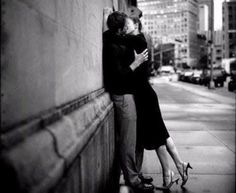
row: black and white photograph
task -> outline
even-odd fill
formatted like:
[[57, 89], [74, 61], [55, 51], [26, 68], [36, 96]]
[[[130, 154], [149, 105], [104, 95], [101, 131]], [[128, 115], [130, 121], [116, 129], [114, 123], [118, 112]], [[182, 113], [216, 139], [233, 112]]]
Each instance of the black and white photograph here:
[[5, 193], [235, 193], [236, 183], [235, 177], [236, 83], [236, 0], [1, 0], [1, 118], [0, 141], [0, 173], [1, 177], [0, 192]]

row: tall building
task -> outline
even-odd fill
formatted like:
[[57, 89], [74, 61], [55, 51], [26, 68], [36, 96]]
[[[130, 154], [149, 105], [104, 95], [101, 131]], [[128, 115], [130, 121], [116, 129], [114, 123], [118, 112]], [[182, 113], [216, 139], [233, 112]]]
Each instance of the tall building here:
[[222, 5], [223, 12], [222, 13], [223, 19], [222, 24], [223, 22], [223, 58], [227, 58], [236, 57], [236, 0], [230, 0], [232, 1], [227, 0], [229, 1], [224, 1]]
[[200, 33], [206, 31], [210, 30], [209, 29], [209, 11], [208, 6], [204, 4], [200, 4], [199, 7], [199, 26], [198, 24], [199, 31]]
[[210, 30], [208, 31], [214, 30], [214, 1], [212, 0], [198, 0], [198, 4], [201, 5], [206, 5], [208, 8], [208, 27], [207, 31]]
[[146, 31], [152, 36], [154, 45], [162, 44], [167, 43], [174, 43], [176, 48], [175, 53], [175, 63], [185, 63], [191, 66], [195, 65], [197, 56], [197, 31], [198, 9], [198, 0], [137, 0], [139, 9], [143, 12], [142, 22]]
[[214, 33], [214, 44], [213, 59], [213, 63], [215, 63], [217, 65], [221, 65], [222, 58], [223, 54], [222, 47], [223, 43], [222, 38], [223, 38], [222, 31], [220, 30], [216, 31]]
[[210, 8], [212, 8], [210, 4], [208, 7], [209, 1], [204, 0], [206, 1], [198, 1], [198, 37], [198, 46], [199, 44], [198, 51], [199, 51], [198, 58], [198, 67], [202, 68], [206, 68], [210, 60], [210, 51], [208, 45], [208, 40], [211, 40], [211, 27], [210, 29], [212, 23], [210, 18], [211, 10]]

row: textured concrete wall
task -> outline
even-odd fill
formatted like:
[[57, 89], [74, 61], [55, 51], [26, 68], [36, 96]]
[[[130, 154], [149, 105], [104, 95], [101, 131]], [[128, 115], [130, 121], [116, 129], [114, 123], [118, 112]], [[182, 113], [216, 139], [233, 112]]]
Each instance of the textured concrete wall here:
[[0, 192], [11, 193], [89, 193], [116, 192], [119, 179], [119, 171], [115, 157], [115, 138], [113, 105], [108, 94], [103, 90], [102, 63], [102, 33], [104, 28], [103, 13], [103, 8], [108, 7], [126, 11], [131, 1], [103, 0], [1, 0], [1, 34], [2, 40], [1, 51], [1, 112], [0, 169], [3, 180], [0, 188]]
[[[0, 162], [1, 175], [3, 176], [2, 183], [0, 190], [6, 193], [43, 193], [47, 192], [64, 193], [74, 193], [107, 192], [110, 184], [118, 184], [118, 175], [114, 173], [116, 165], [114, 165], [115, 146], [114, 117], [113, 106], [107, 93], [104, 93], [99, 96], [91, 100], [76, 110], [72, 112], [62, 116], [60, 120], [46, 126], [39, 131], [27, 137], [16, 144], [10, 145], [1, 151]], [[30, 124], [26, 126], [30, 129]], [[6, 138], [11, 138], [11, 136], [6, 136]]]
[[90, 92], [97, 89], [102, 88], [102, 38], [103, 8], [106, 6], [112, 7], [113, 3], [112, 0], [34, 0], [2, 0], [2, 26], [1, 30], [3, 39], [3, 47], [1, 66], [1, 89], [2, 115], [1, 126], [4, 127], [10, 126], [28, 118], [77, 98]]

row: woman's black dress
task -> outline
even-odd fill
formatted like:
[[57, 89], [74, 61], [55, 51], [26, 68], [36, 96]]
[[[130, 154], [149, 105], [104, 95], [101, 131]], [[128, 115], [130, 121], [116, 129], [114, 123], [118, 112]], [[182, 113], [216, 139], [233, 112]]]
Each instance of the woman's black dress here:
[[[160, 146], [166, 143], [166, 140], [169, 136], [169, 134], [164, 123], [159, 105], [158, 98], [156, 93], [150, 84], [148, 80], [148, 71], [150, 62], [146, 62], [142, 64], [134, 71], [136, 80], [136, 86], [135, 99], [137, 114], [137, 144], [140, 145], [146, 149], [150, 150], [152, 149], [156, 149]], [[137, 53], [141, 53], [143, 50], [147, 48], [147, 43], [144, 34], [140, 34], [132, 37], [127, 41], [131, 46], [133, 46]]]

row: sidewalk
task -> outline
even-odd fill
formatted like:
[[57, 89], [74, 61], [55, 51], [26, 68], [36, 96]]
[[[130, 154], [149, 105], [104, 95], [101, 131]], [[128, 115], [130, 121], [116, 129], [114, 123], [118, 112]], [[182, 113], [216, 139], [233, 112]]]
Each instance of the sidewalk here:
[[[191, 163], [193, 170], [189, 170], [190, 176], [185, 188], [181, 188], [180, 185], [173, 185], [169, 192], [182, 193], [235, 193], [235, 102], [234, 93], [230, 94], [230, 96], [224, 96], [211, 90], [208, 90], [208, 88], [195, 85], [194, 86], [179, 82], [165, 82], [165, 84], [171, 87], [180, 89], [187, 94], [192, 93], [196, 94], [196, 97], [206, 98], [209, 103], [186, 104], [160, 104], [164, 119], [169, 132], [173, 139], [183, 160]], [[162, 176], [161, 167], [155, 151], [145, 151], [144, 161], [142, 170], [145, 175], [151, 175], [154, 179], [154, 184], [161, 186], [162, 184]], [[170, 157], [169, 158], [170, 165], [177, 177], [180, 177]], [[155, 190], [155, 193], [164, 192], [161, 190]]]
[[235, 104], [236, 102], [236, 93], [227, 91], [227, 87], [219, 88], [207, 89], [209, 88], [204, 86], [188, 83], [183, 82], [179, 81], [178, 82], [174, 81], [176, 82], [168, 82], [171, 84], [176, 87], [182, 88], [190, 92], [192, 92], [196, 94], [216, 100], [217, 100], [222, 103], [226, 103]]

